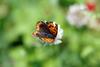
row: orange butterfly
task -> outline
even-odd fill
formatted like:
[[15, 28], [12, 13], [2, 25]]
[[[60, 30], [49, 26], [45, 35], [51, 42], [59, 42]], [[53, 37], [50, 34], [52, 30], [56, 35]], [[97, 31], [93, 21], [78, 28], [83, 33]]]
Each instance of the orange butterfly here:
[[49, 43], [53, 43], [54, 42], [58, 32], [58, 25], [53, 22], [49, 21], [49, 22], [42, 21], [38, 21], [36, 25], [36, 31], [32, 33], [32, 35], [39, 38], [44, 42]]

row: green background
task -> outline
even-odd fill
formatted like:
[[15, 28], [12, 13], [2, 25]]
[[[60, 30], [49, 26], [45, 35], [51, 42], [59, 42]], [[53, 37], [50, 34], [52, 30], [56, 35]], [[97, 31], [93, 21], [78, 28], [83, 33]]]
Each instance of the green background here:
[[[70, 26], [65, 18], [67, 11], [69, 6], [75, 3], [82, 3], [85, 1], [81, 0], [0, 0], [0, 67], [100, 67], [100, 32], [93, 30], [89, 29], [86, 27], [78, 28]], [[42, 43], [38, 40], [32, 37], [32, 32], [35, 31], [35, 24], [40, 20], [55, 21], [58, 25], [59, 23], [61, 27], [64, 31], [64, 34], [62, 39], [62, 43], [58, 45], [46, 46], [44, 47]]]

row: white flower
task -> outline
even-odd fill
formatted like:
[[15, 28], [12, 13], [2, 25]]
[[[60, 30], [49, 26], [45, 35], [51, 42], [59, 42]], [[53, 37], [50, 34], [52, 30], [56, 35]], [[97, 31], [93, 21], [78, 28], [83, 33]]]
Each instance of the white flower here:
[[76, 4], [71, 6], [70, 5], [68, 13], [66, 17], [67, 21], [68, 19], [69, 24], [73, 25], [74, 26], [80, 27], [86, 25], [88, 22], [90, 18], [89, 12], [87, 10], [85, 5], [80, 5]]
[[63, 35], [63, 29], [60, 28], [60, 25], [58, 25], [58, 32], [54, 42], [54, 44], [58, 44], [62, 42], [61, 40]]

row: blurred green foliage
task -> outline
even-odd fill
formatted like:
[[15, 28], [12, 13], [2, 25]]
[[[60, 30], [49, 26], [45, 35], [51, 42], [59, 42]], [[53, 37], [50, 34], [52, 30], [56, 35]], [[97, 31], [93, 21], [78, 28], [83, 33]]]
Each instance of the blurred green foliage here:
[[73, 4], [74, 4], [78, 1], [74, 0], [59, 0], [59, 5], [64, 8], [66, 8]]
[[[76, 3], [80, 0], [75, 1], [77, 0], [0, 0], [0, 67], [100, 67], [100, 32], [88, 29], [89, 28], [84, 27], [80, 29], [78, 29], [69, 25], [65, 19], [65, 17], [67, 10], [65, 12], [64, 10], [66, 6], [66, 9], [68, 9], [68, 6], [72, 4]], [[62, 41], [63, 41], [62, 43], [58, 45], [46, 46], [47, 47], [42, 46], [43, 44], [36, 39], [32, 37], [32, 33], [35, 29], [35, 25], [38, 20], [48, 20], [56, 21], [57, 24], [60, 24], [64, 31], [64, 35]]]

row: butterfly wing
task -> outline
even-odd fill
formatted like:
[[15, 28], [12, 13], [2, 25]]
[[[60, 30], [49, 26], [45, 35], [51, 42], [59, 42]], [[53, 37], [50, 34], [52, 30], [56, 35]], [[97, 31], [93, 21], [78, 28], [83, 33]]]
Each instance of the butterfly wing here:
[[54, 39], [53, 38], [49, 38], [45, 37], [46, 38], [41, 38], [42, 41], [49, 43], [53, 43], [54, 41]]
[[54, 38], [43, 38], [41, 39], [45, 42], [52, 43], [55, 41], [55, 36], [56, 37], [58, 32], [58, 28], [57, 24], [56, 24], [52, 22], [47, 22], [46, 25], [47, 23], [47, 27], [49, 31], [53, 36]]
[[33, 32], [33, 36], [36, 36], [40, 38], [48, 37], [49, 38], [54, 38], [54, 37], [50, 32], [48, 28], [47, 24], [42, 21], [39, 21], [36, 26], [36, 32]]
[[43, 21], [39, 21], [36, 26], [36, 32], [33, 32], [33, 36], [39, 37], [42, 41], [50, 43], [54, 42], [55, 38], [57, 34], [57, 30], [58, 30], [56, 23], [55, 26], [52, 22], [48, 22], [44, 23]]
[[58, 32], [58, 28], [57, 24], [56, 24], [52, 22], [48, 22], [47, 25], [48, 23], [48, 28], [51, 34], [55, 36], [56, 37]]

